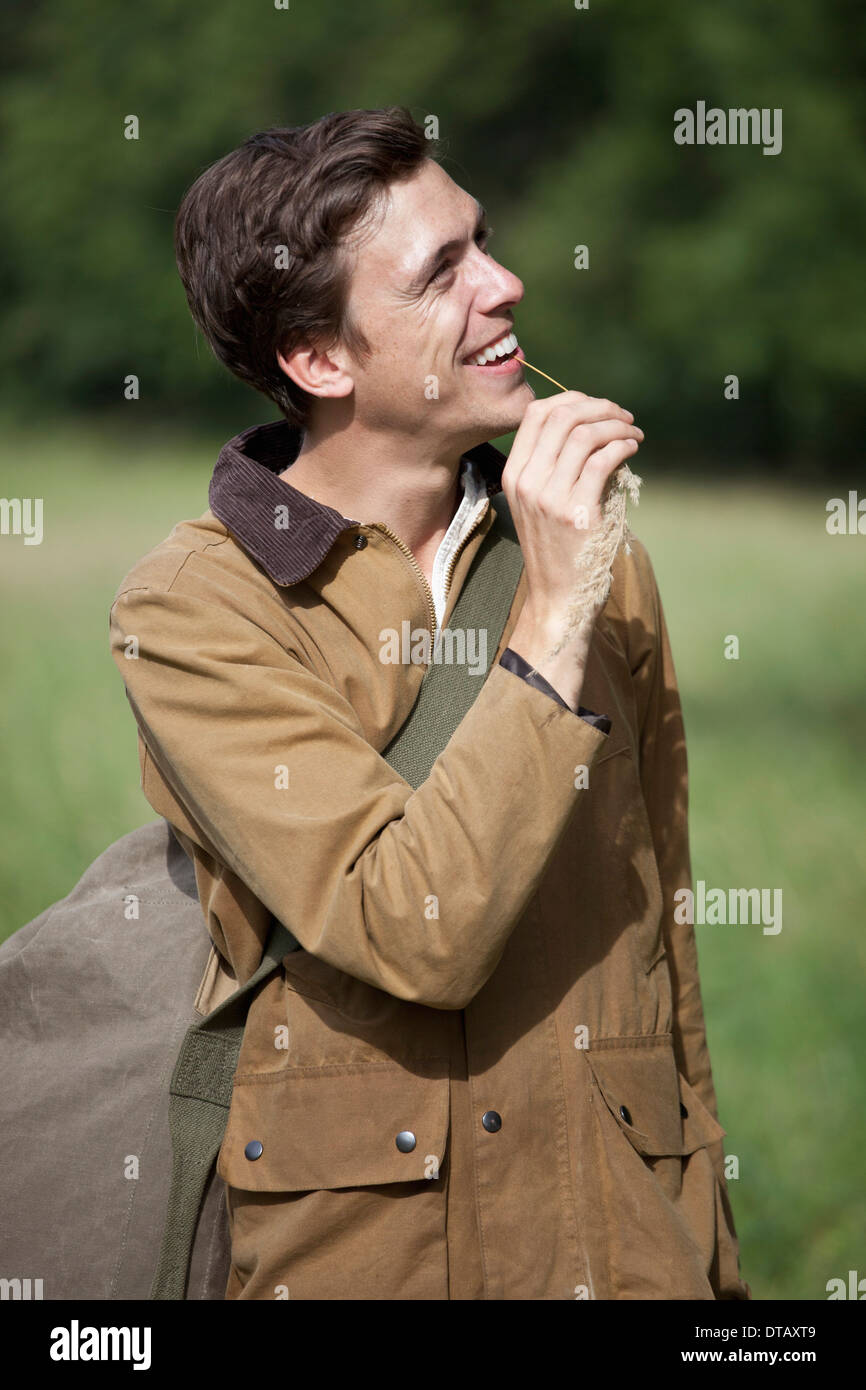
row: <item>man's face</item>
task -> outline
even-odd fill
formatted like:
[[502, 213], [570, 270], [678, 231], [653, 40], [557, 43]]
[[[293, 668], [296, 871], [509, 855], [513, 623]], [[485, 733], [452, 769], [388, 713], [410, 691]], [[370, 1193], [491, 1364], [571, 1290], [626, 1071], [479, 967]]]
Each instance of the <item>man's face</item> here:
[[524, 296], [522, 281], [494, 260], [487, 250], [486, 221], [478, 203], [462, 189], [431, 159], [411, 179], [390, 185], [386, 211], [356, 249], [347, 307], [373, 349], [370, 358], [350, 361], [356, 418], [368, 427], [429, 436], [462, 449], [517, 428], [533, 395], [511, 341], [510, 361], [497, 359], [490, 365], [474, 365], [474, 358], [512, 332], [512, 309]]

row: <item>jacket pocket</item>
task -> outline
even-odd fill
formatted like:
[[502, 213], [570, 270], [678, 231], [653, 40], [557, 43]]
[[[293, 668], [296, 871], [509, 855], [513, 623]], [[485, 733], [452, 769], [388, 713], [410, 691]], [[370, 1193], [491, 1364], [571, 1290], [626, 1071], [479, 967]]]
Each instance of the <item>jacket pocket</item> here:
[[638, 1051], [613, 1049], [586, 1053], [595, 1079], [608, 1111], [626, 1138], [654, 1174], [669, 1200], [675, 1201], [680, 1197], [684, 1158], [724, 1137], [725, 1132], [681, 1073], [677, 1071], [672, 1049]]
[[247, 1190], [292, 1192], [433, 1179], [444, 1161], [449, 1125], [449, 1081], [447, 1060], [429, 1061], [426, 1075], [391, 1064], [290, 1069], [235, 1082], [229, 1117], [216, 1169], [230, 1186]]
[[446, 1299], [448, 1295], [446, 1216], [450, 1083], [446, 1059], [415, 1059], [410, 1067], [391, 1063], [299, 1068], [237, 1080], [216, 1170], [226, 1183], [232, 1246], [232, 1271], [226, 1298], [267, 1299]]
[[670, 1033], [644, 1038], [609, 1040], [584, 1052], [591, 1075], [590, 1093], [604, 1207], [599, 1238], [605, 1242], [611, 1298], [710, 1299], [725, 1295], [717, 1290], [720, 1258], [728, 1269], [732, 1233], [719, 1227], [720, 1185], [709, 1149], [726, 1133], [677, 1068]]

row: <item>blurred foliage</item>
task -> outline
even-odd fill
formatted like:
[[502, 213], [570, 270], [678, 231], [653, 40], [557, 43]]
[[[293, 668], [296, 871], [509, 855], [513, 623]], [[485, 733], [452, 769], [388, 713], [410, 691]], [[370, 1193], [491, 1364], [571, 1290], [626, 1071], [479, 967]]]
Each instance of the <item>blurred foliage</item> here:
[[[123, 407], [123, 378], [133, 372], [142, 380], [139, 418], [243, 425], [274, 416], [276, 408], [227, 376], [193, 327], [172, 259], [173, 217], [180, 199], [198, 172], [258, 128], [306, 123], [329, 110], [403, 103], [419, 118], [438, 116], [448, 172], [485, 202], [498, 233], [493, 252], [521, 276], [527, 291], [517, 322], [529, 355], [562, 381], [627, 402], [667, 458], [786, 470], [789, 476], [851, 474], [864, 423], [862, 380], [866, 366], [866, 283], [861, 258], [866, 206], [863, 65], [866, 29], [859, 0], [832, 0], [818, 9], [808, 0], [732, 0], [724, 5], [628, 0], [576, 10], [570, 1], [367, 0], [364, 5], [298, 0], [278, 11], [272, 0], [153, 1], [130, 9], [109, 0], [6, 0], [0, 23], [4, 95], [0, 98], [4, 331], [0, 340], [0, 407], [20, 413]], [[759, 146], [678, 146], [673, 140], [673, 111], [701, 100], [709, 106], [783, 108], [783, 151], [767, 157]], [[740, 402], [725, 401], [722, 380], [730, 372], [740, 376]], [[140, 119], [140, 139], [125, 140], [122, 122], [131, 113]], [[589, 245], [590, 269], [575, 270], [573, 247]]]

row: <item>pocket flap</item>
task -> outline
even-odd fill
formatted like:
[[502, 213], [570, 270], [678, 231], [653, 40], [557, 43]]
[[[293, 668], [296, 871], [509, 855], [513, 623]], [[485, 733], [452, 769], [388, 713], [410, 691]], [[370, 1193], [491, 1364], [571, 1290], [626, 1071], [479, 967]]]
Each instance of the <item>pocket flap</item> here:
[[230, 1186], [249, 1191], [307, 1191], [436, 1179], [444, 1157], [449, 1125], [449, 1078], [447, 1061], [419, 1063], [427, 1069], [425, 1075], [391, 1064], [290, 1070], [236, 1081], [226, 1130], [217, 1163], [217, 1172]]
[[686, 1155], [722, 1137], [726, 1133], [703, 1104], [695, 1091], [678, 1071], [672, 1044], [651, 1047], [620, 1045], [610, 1048], [589, 1049], [584, 1053], [605, 1103], [619, 1126], [639, 1153], [650, 1156]]
[[679, 1080], [681, 1100], [686, 1113], [683, 1119], [684, 1153], [692, 1153], [695, 1149], [714, 1143], [727, 1133], [707, 1108], [696, 1091], [680, 1072]]

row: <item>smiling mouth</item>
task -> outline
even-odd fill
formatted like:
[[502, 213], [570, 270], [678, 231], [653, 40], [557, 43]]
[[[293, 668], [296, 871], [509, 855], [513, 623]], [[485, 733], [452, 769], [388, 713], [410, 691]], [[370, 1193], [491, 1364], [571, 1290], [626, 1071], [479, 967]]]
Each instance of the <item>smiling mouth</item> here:
[[481, 352], [466, 358], [463, 364], [467, 366], [484, 367], [496, 366], [513, 358], [519, 350], [519, 346], [517, 338], [513, 331], [509, 331]]

